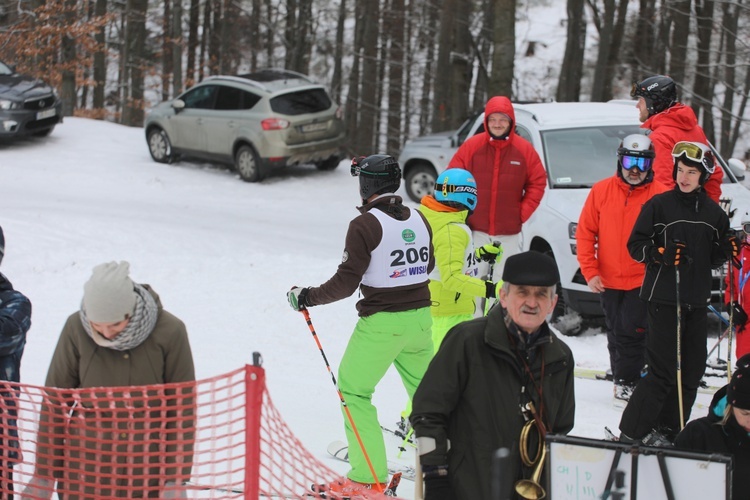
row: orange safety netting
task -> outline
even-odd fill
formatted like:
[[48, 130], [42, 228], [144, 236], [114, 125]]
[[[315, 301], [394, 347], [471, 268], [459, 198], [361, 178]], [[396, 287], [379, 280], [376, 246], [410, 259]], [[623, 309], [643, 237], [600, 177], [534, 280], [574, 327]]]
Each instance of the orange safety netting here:
[[[192, 383], [66, 390], [2, 382], [0, 389], [0, 498], [27, 491], [25, 498], [52, 498], [55, 493], [66, 499], [145, 498], [317, 498], [309, 493], [311, 484], [327, 483], [341, 476], [309, 453], [292, 433], [272, 403], [265, 384], [265, 372], [262, 367], [249, 365], [223, 375]], [[385, 498], [374, 493], [367, 498]]]

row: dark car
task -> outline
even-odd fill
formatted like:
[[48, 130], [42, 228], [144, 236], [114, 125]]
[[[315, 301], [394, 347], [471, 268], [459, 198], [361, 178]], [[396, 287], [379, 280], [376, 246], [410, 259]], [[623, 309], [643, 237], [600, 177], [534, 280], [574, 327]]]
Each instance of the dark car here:
[[41, 80], [27, 75], [16, 73], [15, 68], [0, 61], [0, 139], [16, 138], [30, 135], [42, 137], [49, 135], [57, 124], [63, 122], [61, 102], [55, 93], [52, 87]]

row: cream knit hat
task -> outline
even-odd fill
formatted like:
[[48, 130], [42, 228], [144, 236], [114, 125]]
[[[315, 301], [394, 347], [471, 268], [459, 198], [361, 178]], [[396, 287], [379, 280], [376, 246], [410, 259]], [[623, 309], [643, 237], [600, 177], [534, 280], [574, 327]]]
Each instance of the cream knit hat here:
[[94, 267], [92, 275], [84, 286], [83, 306], [88, 320], [98, 323], [114, 323], [122, 321], [129, 315], [133, 313], [136, 300], [133, 281], [129, 277], [129, 262], [124, 261], [120, 262], [108, 262]]

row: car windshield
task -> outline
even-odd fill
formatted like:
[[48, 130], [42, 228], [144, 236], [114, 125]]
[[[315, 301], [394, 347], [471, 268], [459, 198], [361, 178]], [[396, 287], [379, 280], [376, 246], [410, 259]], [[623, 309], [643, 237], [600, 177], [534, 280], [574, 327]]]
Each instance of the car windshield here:
[[5, 64], [1, 62], [0, 63], [0, 75], [11, 75], [14, 73], [13, 72], [10, 67], [9, 67]]
[[629, 134], [644, 132], [638, 125], [625, 125], [621, 126], [589, 127], [582, 128], [550, 130], [541, 132], [545, 155], [545, 161], [552, 188], [589, 188], [596, 182], [612, 175], [616, 172], [616, 161], [617, 150], [622, 139]]
[[299, 115], [309, 113], [314, 113], [324, 111], [330, 108], [332, 104], [330, 99], [324, 89], [311, 89], [283, 94], [271, 99], [270, 103], [272, 110], [278, 113], [286, 115]]

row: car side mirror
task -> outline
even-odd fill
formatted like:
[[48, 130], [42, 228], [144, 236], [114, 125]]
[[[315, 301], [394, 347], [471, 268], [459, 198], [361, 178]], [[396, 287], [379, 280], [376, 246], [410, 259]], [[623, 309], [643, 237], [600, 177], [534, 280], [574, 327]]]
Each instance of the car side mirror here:
[[745, 178], [746, 167], [744, 162], [742, 160], [735, 158], [729, 158], [727, 163], [735, 176], [739, 181], [743, 181]]
[[178, 113], [184, 109], [185, 107], [185, 102], [181, 99], [175, 99], [172, 103], [171, 105], [174, 110]]

